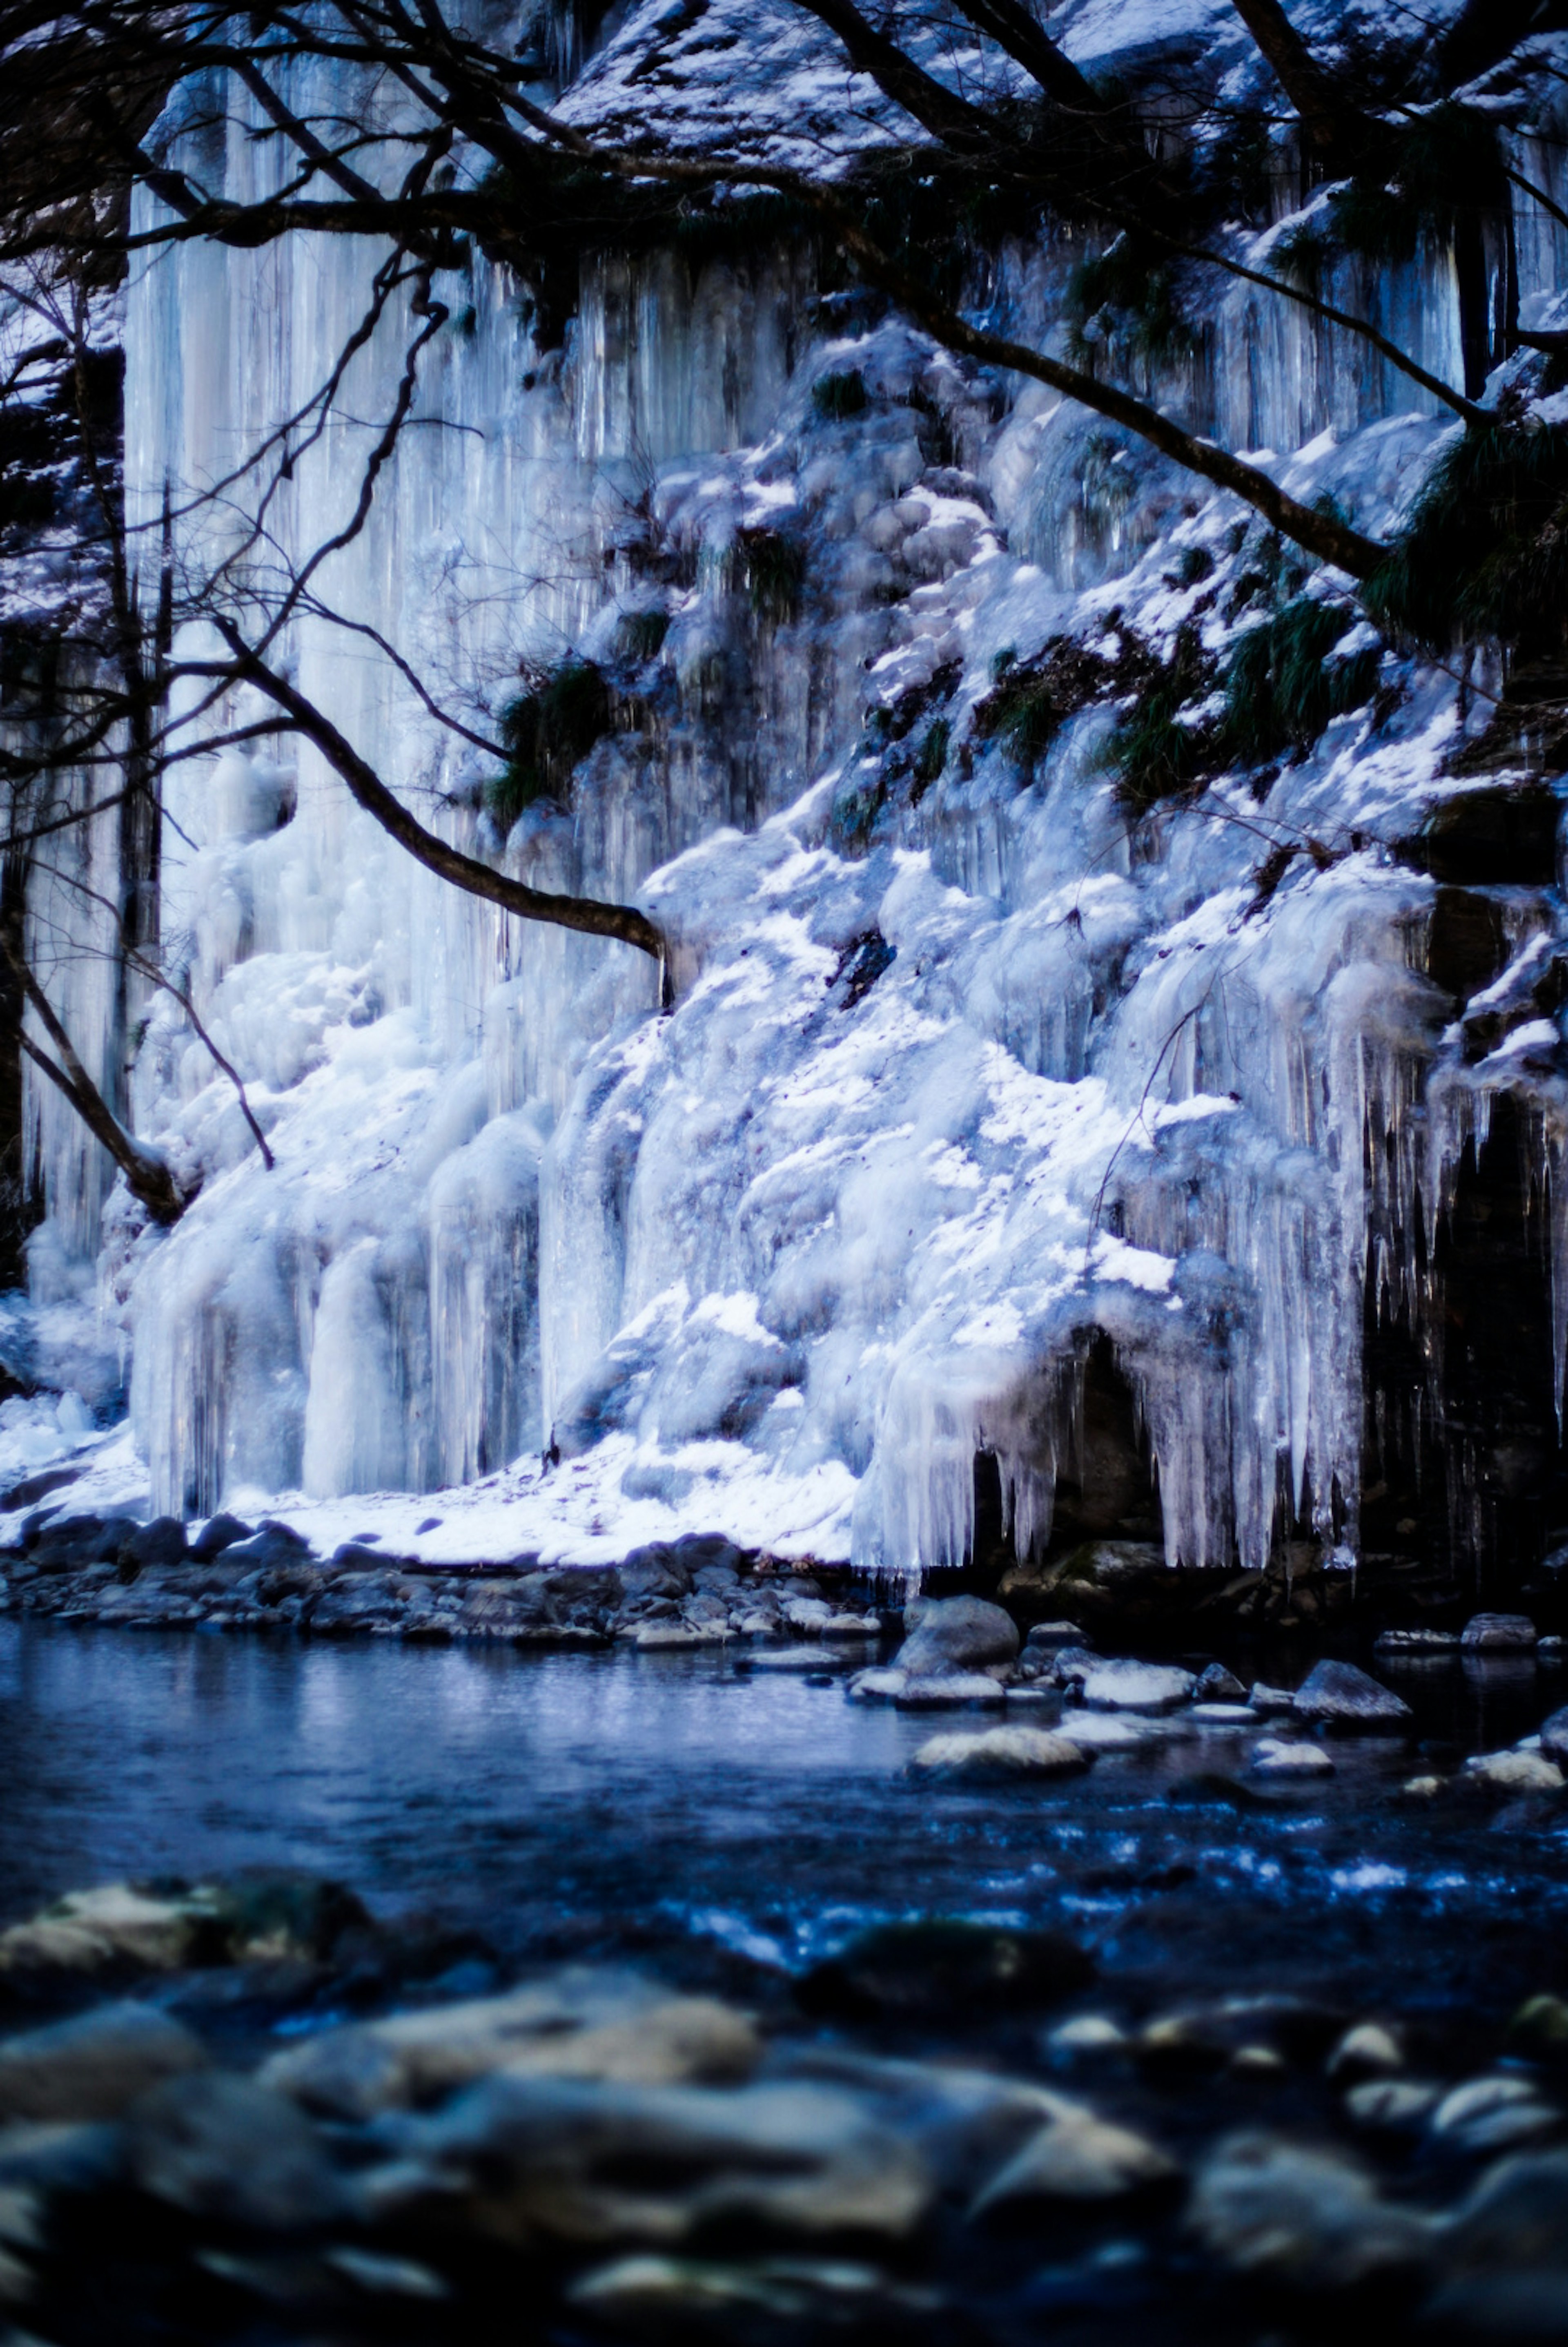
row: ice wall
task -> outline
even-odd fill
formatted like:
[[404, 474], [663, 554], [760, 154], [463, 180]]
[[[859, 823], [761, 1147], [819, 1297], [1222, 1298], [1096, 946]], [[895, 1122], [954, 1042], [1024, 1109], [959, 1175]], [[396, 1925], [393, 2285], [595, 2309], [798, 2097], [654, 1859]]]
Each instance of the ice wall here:
[[[1335, 723], [1309, 756], [1130, 824], [1101, 761], [1110, 710], [1086, 712], [1028, 769], [977, 715], [1002, 659], [1029, 660], [1052, 638], [1230, 641], [1227, 605], [1262, 540], [1238, 510], [1044, 392], [962, 368], [895, 322], [820, 300], [800, 256], [765, 251], [696, 270], [677, 253], [592, 267], [564, 348], [536, 349], [505, 275], [482, 260], [435, 282], [451, 317], [423, 355], [419, 405], [361, 534], [324, 569], [286, 647], [302, 684], [424, 818], [541, 884], [645, 903], [667, 928], [680, 999], [661, 1020], [650, 966], [630, 949], [511, 922], [413, 867], [307, 751], [195, 753], [169, 786], [162, 893], [165, 946], [270, 1134], [277, 1169], [262, 1170], [232, 1092], [168, 996], [151, 1001], [132, 1080], [139, 1123], [203, 1181], [199, 1202], [167, 1238], [116, 1225], [107, 1257], [133, 1351], [133, 1412], [160, 1506], [205, 1511], [229, 1496], [438, 1489], [552, 1448], [560, 1463], [513, 1478], [519, 1540], [562, 1478], [590, 1477], [596, 1542], [634, 1522], [746, 1531], [822, 1489], [816, 1546], [896, 1574], [960, 1559], [972, 1539], [974, 1453], [995, 1453], [1016, 1542], [1045, 1540], [1091, 1342], [1109, 1336], [1148, 1430], [1172, 1562], [1258, 1561], [1292, 1508], [1353, 1553], [1361, 1436], [1360, 1339], [1369, 1249], [1442, 1191], [1492, 1087], [1522, 1072], [1443, 1058], [1452, 1008], [1424, 973], [1433, 883], [1400, 859], [1468, 724], [1449, 676], [1386, 657], [1380, 701]], [[171, 489], [194, 565], [298, 566], [351, 499], [416, 324], [400, 293], [347, 372], [338, 405], [271, 496], [265, 548], [241, 542], [250, 473], [215, 508], [196, 502], [324, 384], [367, 298], [361, 251], [301, 238], [251, 254], [182, 245], [142, 266], [128, 296], [127, 462], [134, 520], [148, 528]], [[1389, 525], [1446, 425], [1366, 345], [1256, 288], [1217, 288], [1200, 343], [1156, 392], [1375, 531]], [[476, 803], [484, 756], [433, 723], [375, 638], [480, 732], [527, 660], [580, 649], [616, 678], [622, 719], [578, 769], [570, 810], [535, 806], [502, 841]], [[1457, 381], [1461, 349], [1452, 256], [1433, 244], [1400, 271], [1348, 268], [1329, 288]], [[1007, 331], [1053, 335], [1074, 250], [1051, 244], [999, 254], [991, 295]], [[238, 194], [279, 165], [233, 87], [222, 132], [167, 119], [159, 138]], [[1549, 301], [1568, 261], [1559, 223], [1522, 196], [1517, 246], [1523, 299]], [[96, 1192], [60, 1158], [52, 1174], [78, 1255], [97, 1245]], [[813, 386], [853, 373], [866, 404], [836, 415]], [[1516, 908], [1520, 954], [1557, 918], [1535, 899]], [[634, 18], [579, 86], [611, 87]]]

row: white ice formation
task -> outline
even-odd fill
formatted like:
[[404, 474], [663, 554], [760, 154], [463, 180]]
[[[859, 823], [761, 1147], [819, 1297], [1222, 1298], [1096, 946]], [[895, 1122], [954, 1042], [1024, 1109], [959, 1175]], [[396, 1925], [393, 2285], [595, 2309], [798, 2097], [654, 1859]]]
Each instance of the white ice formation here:
[[[148, 999], [133, 1081], [138, 1127], [204, 1184], [177, 1229], [138, 1235], [60, 1104], [34, 1099], [52, 1214], [34, 1253], [39, 1293], [66, 1296], [88, 1275], [130, 1349], [132, 1422], [159, 1509], [293, 1501], [328, 1531], [382, 1522], [411, 1551], [596, 1558], [684, 1528], [899, 1573], [958, 1561], [973, 1537], [975, 1453], [994, 1454], [1017, 1546], [1045, 1540], [1092, 1339], [1107, 1337], [1148, 1432], [1171, 1562], [1260, 1562], [1284, 1491], [1353, 1553], [1362, 1444], [1362, 1318], [1369, 1250], [1394, 1281], [1419, 1194], [1430, 1220], [1497, 1090], [1530, 1088], [1563, 1213], [1558, 1030], [1524, 1021], [1467, 1063], [1425, 959], [1437, 883], [1394, 853], [1461, 784], [1444, 774], [1477, 712], [1448, 673], [1385, 653], [1377, 702], [1334, 721], [1308, 755], [1129, 823], [1103, 764], [1105, 709], [1070, 721], [1032, 769], [974, 717], [999, 668], [1068, 634], [1114, 655], [1125, 626], [1167, 654], [1188, 622], [1216, 649], [1251, 620], [1224, 616], [1264, 537], [1240, 508], [1041, 388], [962, 366], [903, 324], [819, 292], [804, 259], [766, 244], [750, 254], [596, 263], [561, 348], [538, 350], [504, 272], [482, 261], [436, 284], [452, 317], [424, 353], [419, 404], [361, 536], [321, 575], [321, 596], [360, 630], [305, 615], [290, 640], [295, 676], [424, 818], [524, 877], [646, 906], [671, 938], [677, 1008], [660, 1017], [653, 966], [628, 948], [518, 923], [434, 880], [385, 837], [310, 751], [192, 758], [168, 790], [161, 921], [206, 1027], [243, 1075], [278, 1163], [263, 1170], [229, 1085], [168, 995]], [[137, 518], [212, 480], [323, 380], [366, 297], [362, 251], [297, 237], [253, 252], [184, 243], [137, 267], [127, 297], [127, 478]], [[1202, 340], [1156, 389], [1207, 431], [1378, 533], [1408, 498], [1452, 420], [1365, 346], [1265, 292], [1217, 282]], [[629, 713], [579, 767], [569, 814], [541, 801], [502, 840], [477, 805], [486, 760], [428, 716], [365, 630], [401, 649], [438, 697], [483, 726], [518, 661], [578, 651], [612, 668]], [[758, 58], [747, 135], [805, 125], [832, 78], [749, 0], [714, 1], [664, 82], [718, 137], [738, 23]], [[347, 379], [340, 418], [300, 461], [270, 517], [279, 560], [300, 560], [346, 506], [402, 365], [410, 322], [395, 302]], [[1336, 288], [1451, 382], [1462, 377], [1453, 260], [1433, 245], [1403, 269], [1343, 264]], [[1081, 1], [1054, 16], [1085, 63], [1178, 38], [1212, 43], [1216, 73], [1246, 69], [1203, 0]], [[1057, 337], [1071, 246], [1000, 253], [990, 300], [1010, 332]], [[1568, 284], [1568, 231], [1521, 193], [1515, 239], [1525, 303]], [[570, 105], [613, 121], [627, 62], [666, 20], [648, 5], [584, 69]], [[1515, 993], [1556, 933], [1553, 894], [1502, 890]], [[62, 966], [70, 1020], [107, 1049], [115, 1011], [105, 958]], [[279, 167], [233, 87], [219, 169], [239, 194]], [[853, 373], [866, 405], [836, 415], [813, 388]], [[1560, 149], [1534, 141], [1530, 170], [1568, 200]], [[799, 549], [803, 580], [763, 575], [778, 546]]]

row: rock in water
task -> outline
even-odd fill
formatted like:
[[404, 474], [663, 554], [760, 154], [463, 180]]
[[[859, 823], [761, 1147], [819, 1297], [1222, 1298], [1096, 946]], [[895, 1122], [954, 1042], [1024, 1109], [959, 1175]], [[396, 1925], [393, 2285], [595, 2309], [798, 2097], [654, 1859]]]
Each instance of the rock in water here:
[[1431, 2228], [1420, 2215], [1382, 2200], [1374, 2177], [1360, 2163], [1339, 2154], [1307, 2147], [1268, 2134], [1246, 2134], [1227, 2138], [1211, 2154], [1197, 2176], [1189, 2213], [1189, 2225], [1209, 2254], [1232, 2271], [1312, 2291], [1340, 2291], [1422, 2266], [1431, 2253]]
[[1040, 2128], [977, 2197], [971, 2214], [979, 2216], [1048, 2200], [1092, 2202], [1116, 2199], [1172, 2182], [1179, 2173], [1176, 2164], [1145, 2137], [1124, 2127], [1105, 2121], [1087, 2108], [1069, 2109]]
[[1557, 1793], [1563, 1789], [1566, 1780], [1562, 1767], [1545, 1753], [1509, 1750], [1471, 1757], [1464, 1764], [1464, 1781], [1488, 1792], [1509, 1796]]
[[806, 2010], [853, 2018], [936, 2018], [1008, 2006], [1023, 2008], [1049, 2004], [1087, 1984], [1095, 1973], [1092, 1958], [1064, 1933], [1003, 1927], [938, 1918], [875, 1927], [805, 1976], [796, 1992]]
[[208, 1521], [189, 1547], [189, 1555], [198, 1562], [209, 1562], [232, 1545], [251, 1539], [255, 1528], [229, 1513], [221, 1512]]
[[344, 2207], [345, 2191], [314, 2127], [290, 2100], [251, 2078], [219, 2071], [168, 2081], [143, 2098], [131, 2116], [127, 2151], [131, 2173], [144, 2192], [192, 2215], [268, 2230], [290, 2230], [329, 2223]]
[[323, 2032], [271, 2057], [260, 2074], [264, 2083], [334, 2118], [362, 2121], [383, 2110], [429, 2102], [486, 2074], [507, 2073], [601, 2078], [644, 2085], [732, 2081], [749, 2075], [760, 2054], [759, 2042], [748, 2019], [713, 1999], [673, 1996], [639, 1974], [606, 1968], [573, 1967], [502, 1996], [479, 1998]]
[[974, 1733], [954, 1733], [934, 1737], [918, 1749], [908, 1765], [912, 1775], [970, 1778], [1048, 1778], [1084, 1772], [1092, 1758], [1064, 1735], [1029, 1727], [1008, 1726]]
[[1545, 1757], [1563, 1765], [1568, 1765], [1568, 1706], [1563, 1706], [1549, 1716], [1540, 1729], [1540, 1749]]
[[209, 2060], [204, 2048], [188, 2030], [149, 2005], [125, 2000], [15, 2037], [0, 2045], [0, 2119], [41, 2122], [85, 2121], [117, 2117], [139, 2094], [177, 2074], [199, 2069]]
[[982, 1671], [950, 1670], [927, 1674], [907, 1674], [892, 1698], [897, 1708], [910, 1710], [979, 1707], [1001, 1707], [1006, 1701], [1006, 1691], [1001, 1682]]
[[1003, 1608], [979, 1598], [962, 1596], [943, 1600], [917, 1601], [912, 1629], [897, 1655], [897, 1665], [912, 1677], [961, 1671], [979, 1671], [988, 1665], [1011, 1663], [1019, 1653], [1019, 1633], [1012, 1618]]
[[1484, 1613], [1473, 1615], [1464, 1627], [1461, 1639], [1461, 1648], [1468, 1652], [1524, 1652], [1533, 1650], [1538, 1640], [1534, 1623], [1522, 1615]]
[[1335, 1772], [1334, 1760], [1321, 1747], [1312, 1742], [1264, 1738], [1253, 1747], [1252, 1768], [1257, 1775], [1302, 1781], [1325, 1777]]
[[1198, 1677], [1194, 1692], [1196, 1701], [1207, 1704], [1245, 1705], [1247, 1701], [1247, 1689], [1236, 1676], [1221, 1664], [1215, 1663], [1208, 1665]]
[[1437, 2323], [1489, 2342], [1510, 2338], [1538, 2342], [1560, 2340], [1568, 2327], [1568, 2151], [1512, 2154], [1491, 2167], [1449, 2223], [1441, 2245], [1441, 2276], [1428, 2310]]
[[1410, 1723], [1413, 1714], [1401, 1698], [1351, 1664], [1326, 1659], [1317, 1665], [1293, 1697], [1298, 1717], [1341, 1729], [1370, 1731], [1400, 1729]]
[[1195, 1684], [1192, 1675], [1177, 1667], [1125, 1660], [1096, 1663], [1085, 1673], [1082, 1684], [1084, 1701], [1091, 1708], [1158, 1715], [1174, 1709], [1191, 1699]]
[[853, 2093], [803, 2081], [770, 2081], [723, 2091], [696, 2087], [638, 2087], [565, 2080], [498, 2077], [470, 2087], [434, 2117], [407, 2116], [385, 2127], [393, 2164], [363, 2178], [361, 2188], [367, 2213], [398, 2226], [425, 2207], [438, 2221], [463, 2220], [494, 2239], [532, 2248], [544, 2239], [575, 2247], [657, 2245], [667, 2249], [726, 2229], [783, 2242], [871, 2236], [906, 2239], [929, 2214], [936, 2186], [927, 2160]]

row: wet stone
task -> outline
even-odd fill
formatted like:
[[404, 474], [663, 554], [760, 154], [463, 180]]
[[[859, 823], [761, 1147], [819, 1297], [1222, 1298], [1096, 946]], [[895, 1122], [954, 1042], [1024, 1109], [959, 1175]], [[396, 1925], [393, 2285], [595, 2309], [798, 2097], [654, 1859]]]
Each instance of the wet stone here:
[[939, 1674], [978, 1671], [989, 1664], [1011, 1664], [1019, 1653], [1019, 1633], [1012, 1617], [1001, 1607], [975, 1597], [960, 1597], [943, 1600], [921, 1600], [905, 1611], [909, 1634], [897, 1655], [898, 1665], [912, 1677]]
[[1199, 1676], [1194, 1689], [1195, 1699], [1199, 1703], [1208, 1705], [1241, 1706], [1248, 1703], [1247, 1689], [1235, 1675], [1221, 1664], [1215, 1663], [1208, 1665]]
[[1384, 2200], [1372, 2173], [1353, 2158], [1271, 2135], [1247, 2134], [1227, 2138], [1207, 2158], [1196, 2178], [1188, 2215], [1190, 2228], [1208, 2254], [1229, 2270], [1260, 2281], [1323, 2292], [1345, 2291], [1423, 2266], [1431, 2255], [1431, 2228], [1413, 2211]]
[[1044, 2201], [1099, 2202], [1121, 2199], [1173, 2183], [1180, 2174], [1176, 2163], [1145, 2137], [1125, 2127], [1107, 2121], [1087, 2108], [1066, 2109], [1042, 2127], [976, 2197], [971, 2214], [993, 2217]]
[[552, 2078], [495, 2077], [469, 2087], [438, 2116], [383, 2121], [381, 2136], [392, 2165], [361, 2178], [361, 2203], [372, 2221], [401, 2228], [427, 2205], [490, 2239], [520, 2246], [545, 2240], [583, 2249], [656, 2244], [666, 2250], [728, 2227], [776, 2241], [909, 2238], [931, 2209], [935, 2185], [925, 2159], [852, 2093], [804, 2081], [765, 2082], [721, 2091], [699, 2087], [644, 2087]]
[[1399, 1730], [1409, 1724], [1413, 1715], [1401, 1698], [1351, 1664], [1326, 1659], [1316, 1665], [1294, 1696], [1294, 1709], [1299, 1717], [1346, 1731]]
[[1533, 1649], [1537, 1641], [1536, 1628], [1532, 1621], [1523, 1615], [1485, 1613], [1476, 1614], [1466, 1624], [1461, 1637], [1461, 1647], [1467, 1652], [1526, 1652]]
[[1561, 1764], [1568, 1764], [1568, 1706], [1553, 1712], [1543, 1722], [1539, 1732], [1540, 1750], [1546, 1758]]
[[202, 2067], [209, 2058], [199, 2040], [179, 2024], [149, 2005], [123, 2000], [0, 2043], [0, 2121], [74, 2122], [117, 2118], [143, 2091], [177, 2074]]
[[1512, 1797], [1561, 1792], [1566, 1780], [1562, 1768], [1544, 1753], [1512, 1750], [1471, 1757], [1465, 1764], [1463, 1781], [1490, 1794]]
[[1072, 1940], [1057, 1932], [1004, 1928], [952, 1919], [881, 1925], [855, 1939], [836, 1957], [814, 1968], [800, 1983], [797, 1993], [805, 2010], [850, 2017], [932, 2018], [972, 2011], [985, 2000], [999, 2007], [1025, 2008], [1053, 2004], [1087, 1985], [1095, 1972], [1092, 1958]]
[[1190, 1673], [1174, 1666], [1122, 1660], [1096, 1663], [1083, 1676], [1083, 1699], [1091, 1708], [1156, 1715], [1174, 1710], [1192, 1698], [1195, 1682]]
[[189, 1545], [189, 1553], [196, 1561], [208, 1562], [233, 1544], [251, 1539], [254, 1528], [230, 1514], [219, 1513], [208, 1521]]
[[129, 2170], [141, 2190], [189, 2214], [267, 2230], [293, 2230], [330, 2224], [346, 2206], [346, 2192], [318, 2132], [291, 2101], [249, 2077], [210, 2071], [164, 2084], [140, 2100], [128, 2123], [127, 2153]]
[[1561, 2113], [1543, 2100], [1537, 2084], [1526, 2076], [1505, 2073], [1477, 2077], [1451, 2089], [1439, 2103], [1430, 2122], [1432, 2137], [1446, 2147], [1472, 2155], [1501, 2152], [1541, 2140], [1561, 2125]]
[[1330, 1755], [1320, 1746], [1308, 1740], [1261, 1739], [1253, 1748], [1251, 1765], [1255, 1775], [1284, 1780], [1305, 1782], [1334, 1775], [1336, 1766]]
[[1441, 2097], [1441, 2090], [1434, 2086], [1399, 2078], [1380, 2077], [1368, 2079], [1349, 2087], [1345, 2094], [1345, 2109], [1352, 2124], [1371, 2133], [1411, 2137], [1426, 2126]]
[[983, 1672], [952, 1670], [928, 1675], [905, 1674], [902, 1684], [891, 1697], [896, 1707], [902, 1710], [1003, 1707], [1007, 1695], [1002, 1682]]
[[1006, 1727], [973, 1733], [956, 1733], [934, 1737], [918, 1749], [908, 1766], [913, 1776], [985, 1780], [1058, 1778], [1083, 1773], [1093, 1757], [1064, 1735], [1025, 1727]]

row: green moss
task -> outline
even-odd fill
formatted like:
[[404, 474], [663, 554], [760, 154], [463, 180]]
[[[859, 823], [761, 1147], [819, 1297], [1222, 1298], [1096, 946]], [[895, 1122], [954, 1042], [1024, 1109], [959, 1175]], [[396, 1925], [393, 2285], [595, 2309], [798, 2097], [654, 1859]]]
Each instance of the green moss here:
[[1298, 276], [1310, 276], [1335, 251], [1352, 251], [1387, 267], [1411, 260], [1424, 233], [1451, 238], [1461, 216], [1505, 207], [1509, 191], [1495, 123], [1491, 118], [1455, 101], [1446, 101], [1394, 127], [1380, 144], [1376, 169], [1360, 171], [1329, 197], [1326, 217], [1282, 238], [1277, 251]]
[[846, 420], [862, 414], [871, 403], [862, 374], [858, 369], [831, 373], [819, 379], [813, 385], [811, 399], [814, 414], [825, 420]]
[[1174, 272], [1134, 237], [1123, 234], [1105, 251], [1078, 262], [1069, 281], [1064, 305], [1070, 356], [1079, 364], [1087, 364], [1105, 343], [1114, 339], [1128, 353], [1157, 363], [1190, 348], [1193, 335], [1178, 307]]
[[1199, 546], [1188, 546], [1182, 550], [1172, 571], [1166, 575], [1167, 583], [1178, 589], [1188, 589], [1207, 579], [1213, 573], [1215, 567], [1213, 556], [1207, 548]]
[[616, 648], [618, 658], [637, 665], [657, 657], [663, 646], [671, 624], [669, 614], [658, 608], [624, 613], [616, 625]]
[[1179, 630], [1171, 661], [1161, 665], [1145, 653], [1149, 665], [1130, 709], [1118, 720], [1101, 754], [1101, 765], [1116, 776], [1117, 794], [1129, 810], [1142, 814], [1161, 801], [1183, 793], [1218, 771], [1225, 760], [1213, 727], [1183, 720], [1185, 707], [1207, 697], [1212, 682], [1213, 663], [1203, 649], [1196, 626], [1190, 622]]
[[912, 769], [911, 802], [917, 805], [929, 788], [938, 780], [945, 766], [952, 736], [952, 723], [946, 717], [939, 717], [930, 726], [916, 755]]
[[1363, 602], [1377, 623], [1399, 637], [1441, 651], [1463, 637], [1496, 637], [1524, 653], [1561, 649], [1568, 604], [1568, 427], [1531, 423], [1506, 414], [1456, 436], [1436, 464], [1389, 556], [1364, 589]]
[[1009, 647], [993, 662], [993, 690], [975, 708], [975, 730], [979, 739], [1001, 738], [1021, 768], [1030, 770], [1070, 718], [1102, 696], [1115, 682], [1115, 664], [1071, 637], [1054, 638], [1036, 659], [1021, 663]]
[[501, 712], [498, 730], [507, 755], [502, 773], [484, 786], [484, 805], [499, 826], [508, 830], [524, 810], [543, 796], [567, 803], [575, 767], [613, 726], [614, 708], [610, 688], [596, 666], [572, 656], [553, 669], [540, 672], [526, 690], [513, 698]]
[[751, 608], [759, 620], [769, 625], [779, 625], [793, 620], [799, 610], [806, 573], [805, 551], [794, 538], [763, 527], [741, 530], [736, 539], [741, 576]]
[[1252, 765], [1287, 751], [1304, 754], [1335, 716], [1364, 704], [1375, 689], [1379, 648], [1370, 646], [1339, 662], [1329, 657], [1356, 622], [1356, 614], [1347, 607], [1303, 596], [1296, 598], [1268, 620], [1248, 631], [1236, 647], [1226, 668], [1224, 742], [1230, 758]]

